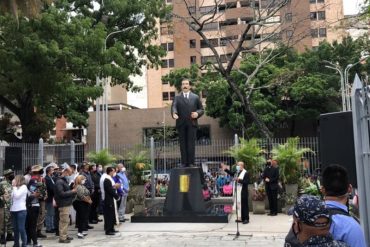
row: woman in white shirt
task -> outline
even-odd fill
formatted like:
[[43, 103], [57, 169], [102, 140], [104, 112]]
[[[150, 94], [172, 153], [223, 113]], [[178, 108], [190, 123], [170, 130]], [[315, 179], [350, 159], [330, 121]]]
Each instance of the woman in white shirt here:
[[14, 247], [20, 247], [19, 240], [19, 234], [22, 241], [22, 247], [27, 247], [27, 238], [25, 226], [26, 216], [27, 216], [26, 201], [28, 190], [25, 184], [25, 178], [21, 175], [17, 175], [12, 182], [12, 186], [13, 188], [11, 197], [12, 201], [11, 207], [10, 209], [12, 217], [12, 221], [14, 230]]

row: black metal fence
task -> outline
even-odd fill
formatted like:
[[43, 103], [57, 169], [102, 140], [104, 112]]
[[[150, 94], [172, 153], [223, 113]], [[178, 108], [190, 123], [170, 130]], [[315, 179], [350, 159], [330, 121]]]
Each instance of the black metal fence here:
[[[80, 163], [87, 159], [87, 153], [95, 150], [95, 145], [71, 142], [67, 144], [46, 144], [41, 141], [37, 144], [21, 143], [6, 143], [0, 141], [0, 169], [1, 175], [4, 168], [11, 168], [19, 172], [24, 171], [26, 167], [36, 164], [55, 162], [60, 164], [65, 162], [69, 163]], [[225, 152], [235, 144], [235, 140], [230, 139], [228, 140], [215, 140], [205, 143], [198, 143], [196, 146], [196, 164], [200, 166], [206, 164], [210, 167], [214, 164], [218, 164], [222, 162], [230, 164], [234, 162], [232, 157]], [[179, 165], [180, 161], [180, 150], [178, 142], [158, 142], [154, 144], [155, 166], [156, 173], [166, 173], [171, 169]], [[148, 160], [150, 160], [150, 145], [140, 145], [114, 144], [109, 146], [109, 151], [123, 161], [128, 161], [128, 156], [129, 152], [137, 153], [141, 151], [146, 152]], [[319, 167], [319, 146], [317, 137], [305, 137], [300, 139], [299, 147], [306, 147], [311, 149], [315, 153], [307, 153], [305, 157], [309, 162], [312, 171]], [[266, 157], [271, 154], [272, 149], [277, 145], [286, 143], [287, 138], [275, 138], [270, 140], [262, 139], [260, 143], [261, 148], [265, 150]], [[4, 161], [7, 156], [7, 162]]]

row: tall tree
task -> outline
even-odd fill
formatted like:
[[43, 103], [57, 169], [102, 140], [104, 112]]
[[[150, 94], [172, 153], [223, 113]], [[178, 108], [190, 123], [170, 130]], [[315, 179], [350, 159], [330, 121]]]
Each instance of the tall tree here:
[[162, 0], [105, 0], [93, 5], [93, 1], [75, 0], [56, 1], [53, 5], [42, 5], [38, 14], [32, 18], [24, 15], [19, 11], [18, 21], [10, 14], [4, 12], [0, 17], [0, 102], [19, 118], [23, 134], [23, 142], [35, 142], [40, 138], [41, 134], [49, 131], [53, 126], [53, 120], [63, 115], [77, 126], [87, 125], [87, 109], [97, 97], [102, 94], [102, 88], [96, 85], [96, 76], [112, 76], [112, 84], [121, 85], [129, 90], [137, 90], [129, 78], [130, 75], [141, 74], [141, 66], [157, 66], [164, 52], [161, 48], [151, 44], [151, 40], [157, 36], [156, 19], [165, 17], [168, 10]]
[[[242, 19], [244, 24], [240, 25], [241, 31], [240, 35], [232, 36], [227, 36], [224, 31], [218, 33], [229, 48], [230, 54], [221, 54], [217, 46], [206, 33], [211, 26], [220, 23], [221, 28], [226, 28], [229, 24], [227, 20], [219, 22], [226, 9], [231, 8], [234, 3], [230, 3], [218, 0], [214, 0], [212, 6], [204, 6], [208, 4], [203, 1], [180, 0], [182, 1], [174, 1], [174, 5], [185, 5], [186, 9], [187, 15], [183, 15], [174, 13], [175, 19], [187, 24], [191, 29], [197, 33], [210, 50], [213, 56], [209, 64], [222, 76], [235, 97], [235, 99], [243, 109], [245, 122], [252, 120], [263, 137], [271, 138], [272, 134], [268, 127], [260, 117], [251, 101], [251, 97], [255, 90], [255, 76], [261, 68], [275, 58], [278, 55], [272, 51], [275, 46], [283, 41], [287, 44], [291, 44], [297, 42], [310, 34], [306, 30], [302, 32], [298, 28], [300, 22], [309, 18], [309, 16], [294, 16], [295, 22], [286, 23], [284, 18], [280, 18], [280, 15], [286, 5], [293, 4], [288, 0], [247, 1], [242, 1], [248, 8], [249, 15]], [[238, 62], [242, 57], [256, 52], [265, 53], [257, 59], [258, 63], [250, 73], [246, 73], [238, 69]], [[242, 87], [232, 74], [237, 71], [244, 76], [244, 81]], [[288, 30], [295, 34], [290, 37], [281, 36]], [[266, 53], [269, 49], [270, 53]]]
[[[278, 54], [274, 60], [261, 67], [253, 79], [254, 90], [250, 97], [253, 108], [267, 127], [274, 133], [281, 126], [290, 123], [290, 134], [293, 135], [295, 131], [295, 123], [300, 120], [316, 121], [321, 113], [339, 111], [341, 106], [340, 91], [340, 77], [332, 70], [325, 67], [325, 60], [329, 60], [344, 68], [350, 63], [354, 64], [358, 61], [361, 51], [366, 48], [369, 41], [367, 36], [354, 41], [348, 36], [341, 43], [335, 42], [331, 44], [325, 42], [321, 43], [317, 50], [308, 50], [300, 55], [292, 49], [281, 48], [284, 52], [277, 49], [271, 54]], [[225, 79], [220, 74], [210, 70], [205, 74], [200, 74], [197, 67], [193, 66], [189, 69], [174, 70], [162, 79], [173, 83], [178, 88], [181, 77], [188, 77], [197, 82], [195, 90], [205, 92], [206, 98], [206, 114], [219, 119], [221, 126], [226, 126], [237, 131], [244, 132], [247, 137], [259, 136], [259, 128], [244, 109], [241, 102], [229, 86]], [[245, 77], [241, 73], [251, 73], [259, 63], [262, 54], [247, 56], [241, 63], [238, 72], [234, 71], [231, 75], [239, 88], [244, 88]], [[350, 83], [355, 73], [370, 72], [370, 64], [358, 64], [351, 70]]]

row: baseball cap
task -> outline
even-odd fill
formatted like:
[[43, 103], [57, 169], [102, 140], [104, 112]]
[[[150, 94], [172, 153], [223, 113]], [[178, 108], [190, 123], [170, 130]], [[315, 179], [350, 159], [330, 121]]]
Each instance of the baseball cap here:
[[[330, 222], [330, 217], [329, 212], [324, 201], [320, 197], [309, 195], [304, 195], [298, 198], [293, 208], [293, 215], [300, 221], [308, 225], [318, 227], [322, 227], [327, 226]], [[322, 223], [316, 221], [320, 218], [326, 218], [329, 220]]]

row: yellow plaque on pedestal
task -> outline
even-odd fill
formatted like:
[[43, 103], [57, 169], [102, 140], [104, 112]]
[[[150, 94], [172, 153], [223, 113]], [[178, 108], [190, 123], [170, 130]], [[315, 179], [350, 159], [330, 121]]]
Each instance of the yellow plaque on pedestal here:
[[190, 176], [188, 175], [180, 175], [179, 178], [179, 188], [180, 192], [184, 193], [189, 192]]

